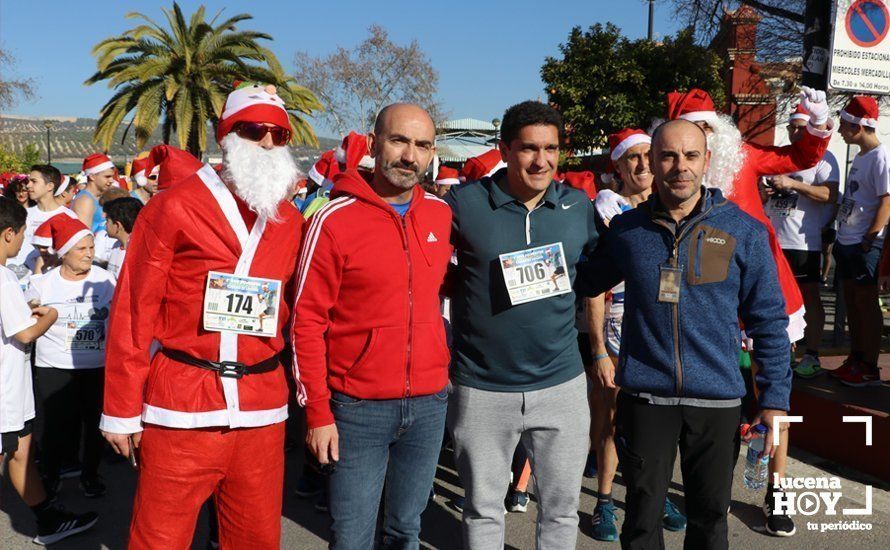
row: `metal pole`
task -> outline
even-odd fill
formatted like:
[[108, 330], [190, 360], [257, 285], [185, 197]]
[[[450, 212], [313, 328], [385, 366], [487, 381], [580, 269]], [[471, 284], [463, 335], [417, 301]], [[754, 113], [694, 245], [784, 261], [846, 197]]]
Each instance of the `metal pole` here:
[[648, 23], [648, 40], [651, 41], [653, 40], [654, 30], [654, 0], [649, 0]]
[[805, 22], [803, 44], [802, 84], [816, 89], [827, 90], [827, 69], [833, 21], [831, 17], [832, 2], [828, 0], [807, 0], [805, 8]]

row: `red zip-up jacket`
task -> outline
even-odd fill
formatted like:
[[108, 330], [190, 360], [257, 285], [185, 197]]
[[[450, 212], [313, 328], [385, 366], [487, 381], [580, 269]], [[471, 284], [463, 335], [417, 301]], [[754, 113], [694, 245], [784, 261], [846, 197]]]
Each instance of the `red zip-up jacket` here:
[[393, 399], [434, 394], [447, 385], [450, 356], [446, 343], [438, 296], [452, 253], [450, 237], [452, 215], [448, 204], [417, 186], [404, 218], [382, 200], [356, 170], [339, 174], [335, 179], [330, 202], [315, 214], [306, 232], [297, 270], [293, 328], [294, 372], [300, 402], [306, 409], [309, 429], [334, 423], [329, 402], [332, 390], [360, 399]]

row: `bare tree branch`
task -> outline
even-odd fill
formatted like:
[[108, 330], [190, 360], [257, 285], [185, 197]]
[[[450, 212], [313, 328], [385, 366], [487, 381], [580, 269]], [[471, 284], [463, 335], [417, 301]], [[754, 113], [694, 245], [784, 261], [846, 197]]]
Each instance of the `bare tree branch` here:
[[437, 98], [438, 74], [416, 41], [404, 46], [392, 42], [384, 28], [378, 25], [369, 27], [369, 35], [363, 42], [350, 49], [339, 47], [329, 56], [313, 57], [301, 52], [296, 54], [294, 61], [296, 74], [301, 82], [314, 91], [325, 105], [326, 110], [321, 116], [338, 135], [344, 135], [350, 130], [368, 131], [377, 113], [388, 104], [401, 101], [417, 103], [427, 109], [437, 122], [442, 120], [442, 108]]

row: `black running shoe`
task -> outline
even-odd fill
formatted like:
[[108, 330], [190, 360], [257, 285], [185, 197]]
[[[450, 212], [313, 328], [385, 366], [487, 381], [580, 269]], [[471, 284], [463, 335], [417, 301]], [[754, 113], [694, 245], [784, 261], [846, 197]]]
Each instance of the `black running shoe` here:
[[34, 544], [47, 545], [55, 543], [70, 536], [86, 531], [95, 525], [99, 516], [93, 512], [81, 514], [75, 514], [67, 511], [60, 507], [56, 507], [47, 513], [44, 521], [38, 521], [38, 534], [33, 540]]
[[81, 486], [86, 497], [93, 498], [104, 496], [106, 492], [106, 488], [100, 477], [98, 476], [94, 478], [85, 478], [81, 479]]
[[764, 502], [763, 507], [763, 511], [766, 518], [766, 523], [765, 527], [767, 532], [773, 536], [782, 537], [790, 537], [794, 535], [796, 530], [793, 520], [789, 515], [774, 513], [773, 508], [774, 500], [771, 493], [768, 492], [767, 497]]

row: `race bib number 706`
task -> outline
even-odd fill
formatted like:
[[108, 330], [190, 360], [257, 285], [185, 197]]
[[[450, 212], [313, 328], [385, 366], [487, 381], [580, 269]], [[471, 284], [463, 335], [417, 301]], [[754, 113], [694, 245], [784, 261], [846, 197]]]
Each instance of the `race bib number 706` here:
[[561, 242], [499, 255], [499, 259], [503, 276], [512, 306], [568, 293], [572, 290], [562, 243]]

